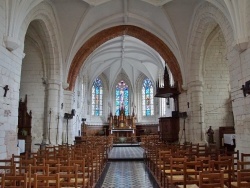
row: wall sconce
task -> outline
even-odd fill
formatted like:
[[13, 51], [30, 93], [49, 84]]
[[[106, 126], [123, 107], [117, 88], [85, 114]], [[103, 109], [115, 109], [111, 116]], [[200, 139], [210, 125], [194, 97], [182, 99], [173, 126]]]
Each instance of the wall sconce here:
[[246, 82], [245, 81], [245, 85], [242, 85], [242, 88], [244, 97], [246, 97], [246, 94], [250, 94], [250, 80]]
[[75, 116], [75, 109], [73, 109], [72, 108], [71, 113], [66, 113], [64, 114], [64, 118], [68, 120], [69, 119], [73, 119], [73, 116]]
[[43, 85], [46, 85], [47, 83], [46, 78], [42, 77], [42, 79], [41, 77]]
[[167, 100], [166, 103], [167, 106], [170, 106], [170, 101], [169, 97], [165, 100]]
[[7, 93], [7, 92], [9, 89], [8, 85], [6, 85], [2, 88], [5, 90], [4, 93], [3, 97], [6, 97]]

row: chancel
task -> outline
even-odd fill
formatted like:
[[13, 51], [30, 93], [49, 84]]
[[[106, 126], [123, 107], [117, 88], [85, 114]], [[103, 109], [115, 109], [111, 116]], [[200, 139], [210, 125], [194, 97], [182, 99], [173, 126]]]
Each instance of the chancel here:
[[[209, 183], [198, 178], [208, 175], [194, 170], [187, 170], [192, 161], [201, 170], [205, 165], [216, 178], [222, 174], [225, 178], [217, 180], [229, 188], [240, 187], [239, 183], [244, 173], [240, 172], [250, 150], [249, 139], [250, 123], [250, 43], [250, 0], [244, 0], [69, 0], [0, 0], [0, 144], [0, 186], [44, 187], [51, 183], [51, 187], [180, 187], [191, 183], [191, 176], [200, 177], [192, 180], [192, 186], [199, 187], [203, 183]], [[229, 165], [218, 173], [216, 167], [223, 165]], [[41, 171], [51, 171], [40, 177]], [[177, 164], [177, 155], [182, 163]], [[230, 167], [229, 160], [235, 163]], [[249, 178], [241, 182], [250, 182]], [[184, 178], [176, 179], [176, 175]], [[34, 170], [40, 168], [39, 172]]]
[[120, 142], [124, 142], [128, 140], [132, 141], [136, 141], [136, 129], [135, 120], [136, 118], [134, 112], [134, 108], [131, 115], [125, 115], [125, 113], [124, 106], [122, 105], [119, 110], [119, 114], [118, 116], [116, 115], [113, 116], [111, 111], [108, 119], [109, 123], [109, 129], [111, 136], [113, 133], [115, 141], [115, 142], [120, 141]]

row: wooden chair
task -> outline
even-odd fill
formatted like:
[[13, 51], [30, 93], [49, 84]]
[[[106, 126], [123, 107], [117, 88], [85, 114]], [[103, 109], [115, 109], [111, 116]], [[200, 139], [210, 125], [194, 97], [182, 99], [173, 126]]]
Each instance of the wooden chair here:
[[16, 175], [16, 170], [17, 172], [16, 168], [16, 164], [9, 164], [7, 165], [1, 165], [0, 168], [0, 175], [1, 173], [5, 174]]
[[58, 159], [43, 159], [43, 165], [46, 165], [44, 166], [49, 165], [49, 167], [55, 167], [59, 164], [62, 164], [60, 162], [60, 158], [56, 158]]
[[37, 162], [36, 158], [27, 159], [21, 158], [19, 165], [19, 167], [17, 167], [18, 170], [20, 174], [22, 173], [26, 173], [28, 171], [29, 165], [36, 166]]
[[0, 162], [0, 166], [4, 166], [8, 165], [9, 166], [14, 164], [14, 162], [12, 158], [10, 159], [1, 159]]
[[[234, 159], [234, 164], [237, 165], [237, 161], [241, 159], [240, 158], [239, 150], [235, 150], [237, 151], [227, 151], [226, 155], [227, 154], [228, 155], [232, 155]], [[236, 166], [235, 165], [235, 167], [236, 167]]]
[[162, 186], [165, 187], [166, 187], [168, 183], [167, 178], [168, 175], [169, 177], [170, 173], [170, 158], [173, 156], [169, 155], [164, 155], [163, 158], [163, 165], [162, 163], [163, 167], [162, 165], [163, 169], [161, 170], [161, 174], [160, 181]]
[[50, 175], [43, 174], [43, 175], [35, 173], [33, 176], [34, 176], [34, 182], [32, 183], [32, 187], [35, 188], [46, 188], [44, 187], [53, 188], [60, 188], [60, 174], [56, 173], [58, 174], [48, 174]]
[[184, 182], [184, 163], [187, 162], [187, 157], [179, 157], [181, 158], [174, 157], [170, 157], [170, 171], [168, 176], [167, 177], [167, 185], [174, 186], [178, 185], [179, 184], [183, 184]]
[[237, 164], [237, 170], [244, 171], [250, 171], [250, 161], [238, 161]]
[[85, 164], [85, 160], [84, 158], [81, 160], [70, 160], [69, 163], [71, 165], [78, 165], [77, 180], [77, 185], [83, 187], [83, 188], [89, 186], [90, 186], [90, 173], [87, 172], [86, 174], [85, 170], [86, 166]]
[[237, 173], [237, 180], [236, 182], [232, 182], [231, 185], [232, 188], [249, 188], [250, 186], [250, 170], [249, 172], [238, 170]]
[[196, 155], [197, 157], [199, 154], [199, 144], [192, 144], [189, 149], [188, 158], [189, 161], [194, 161]]
[[79, 158], [75, 158], [78, 160], [82, 160], [84, 157], [85, 161], [85, 173], [87, 174], [87, 178], [89, 178], [90, 184], [92, 187], [95, 181], [95, 177], [97, 176], [97, 170], [95, 166], [94, 168], [92, 154], [87, 151], [84, 151], [83, 155]]
[[232, 169], [234, 172], [234, 180], [235, 180], [237, 173], [237, 163], [240, 159], [239, 152], [239, 150], [235, 150], [237, 151], [227, 151], [225, 156], [231, 156], [233, 161], [233, 165]]
[[34, 174], [38, 175], [42, 175], [46, 176], [44, 175], [48, 176], [49, 174], [49, 165], [44, 166], [44, 165], [35, 166], [31, 164], [29, 164], [27, 172], [28, 176], [28, 178], [27, 182], [29, 187], [30, 188], [33, 186], [34, 186], [35, 177]]
[[223, 171], [217, 172], [200, 171], [199, 174], [199, 188], [224, 188], [224, 173]]
[[170, 159], [171, 153], [171, 149], [165, 149], [167, 150], [162, 150], [158, 151], [158, 156], [156, 161], [154, 174], [155, 174], [157, 179], [161, 181], [161, 174], [164, 168], [164, 158], [169, 157]]
[[233, 182], [236, 178], [237, 168], [237, 161], [235, 166], [234, 161], [235, 159], [233, 155], [219, 155], [218, 158], [219, 161], [230, 160], [231, 160], [232, 164], [231, 171], [232, 176], [232, 180]]
[[154, 165], [157, 158], [157, 147], [156, 149], [155, 144], [152, 144], [152, 143], [148, 145], [147, 156], [147, 165], [149, 169], [153, 172], [156, 170], [154, 169], [155, 167]]
[[91, 149], [91, 151], [90, 151], [92, 155], [93, 165], [93, 166], [96, 170], [95, 176], [95, 180], [96, 182], [99, 178], [101, 174], [102, 170], [103, 162], [101, 158], [101, 155], [98, 153], [100, 153], [100, 149], [98, 148], [94, 148], [96, 149]]
[[250, 154], [248, 153], [241, 153], [241, 161], [250, 161]]
[[224, 182], [227, 186], [227, 187], [231, 188], [231, 183], [234, 176], [233, 177], [232, 165], [233, 167], [232, 159], [228, 159], [230, 160], [223, 160], [219, 161], [218, 159], [218, 161], [212, 160], [211, 163], [211, 172], [214, 172], [212, 173], [223, 171], [223, 176]]
[[202, 169], [199, 170], [202, 171], [210, 171], [211, 156], [210, 155], [208, 156], [195, 156], [195, 161], [202, 161], [203, 165], [202, 164]]
[[78, 175], [77, 177], [78, 169], [78, 165], [66, 166], [58, 165], [58, 170], [57, 174], [60, 174], [60, 187], [73, 187], [77, 188], [78, 187], [77, 182]]
[[206, 156], [206, 151], [207, 145], [205, 144], [199, 144], [198, 149], [198, 156]]
[[6, 187], [11, 188], [26, 188], [27, 186], [27, 175], [25, 172], [24, 174], [18, 175], [5, 174], [1, 174], [1, 186], [2, 188]]
[[206, 156], [210, 156], [212, 160], [217, 160], [218, 159], [219, 151], [216, 146], [217, 145], [210, 145], [206, 147]]
[[202, 168], [203, 170], [203, 162], [201, 161], [188, 161], [184, 163], [184, 181], [183, 185], [179, 185], [176, 187], [181, 188], [198, 188], [199, 182], [199, 173]]

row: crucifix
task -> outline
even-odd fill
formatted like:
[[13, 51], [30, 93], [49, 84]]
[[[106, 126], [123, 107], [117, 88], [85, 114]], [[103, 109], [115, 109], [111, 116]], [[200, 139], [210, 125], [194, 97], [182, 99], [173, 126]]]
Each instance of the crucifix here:
[[8, 85], [4, 85], [6, 86], [2, 88], [5, 90], [3, 98], [4, 96], [5, 98], [8, 90], [9, 90]]

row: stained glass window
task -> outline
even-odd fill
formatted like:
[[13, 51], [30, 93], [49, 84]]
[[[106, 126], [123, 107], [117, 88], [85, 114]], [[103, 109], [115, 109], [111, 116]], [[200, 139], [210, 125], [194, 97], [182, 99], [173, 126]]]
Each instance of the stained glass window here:
[[92, 86], [92, 115], [96, 116], [100, 116], [102, 115], [103, 107], [103, 90], [102, 81], [98, 78], [97, 77]]
[[123, 80], [119, 82], [116, 86], [115, 97], [116, 95], [116, 113], [114, 113], [118, 116], [120, 112], [120, 109], [123, 108], [125, 112], [126, 117], [128, 114], [129, 116], [129, 91], [128, 86]]
[[150, 116], [154, 115], [154, 103], [153, 99], [154, 99], [153, 93], [153, 89], [152, 82], [151, 83], [150, 79], [146, 78], [143, 82], [142, 87], [142, 110], [143, 116]]

